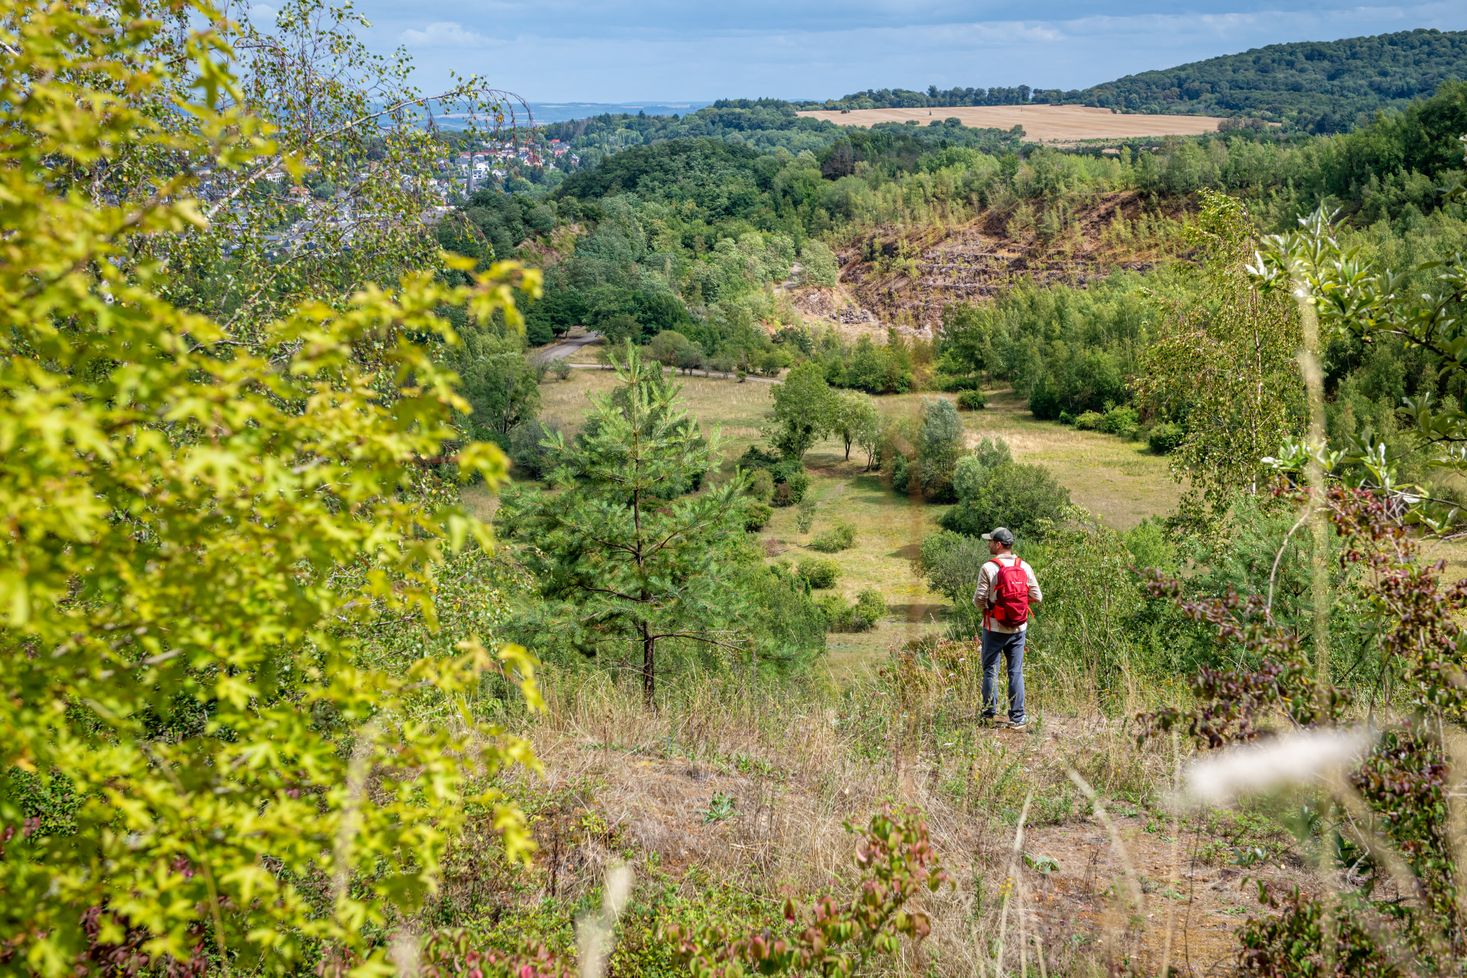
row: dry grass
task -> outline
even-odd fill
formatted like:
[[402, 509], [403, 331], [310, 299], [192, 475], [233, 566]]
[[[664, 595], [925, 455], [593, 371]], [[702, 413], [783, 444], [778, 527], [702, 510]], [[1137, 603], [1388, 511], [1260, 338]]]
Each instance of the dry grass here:
[[[733, 458], [760, 439], [759, 430], [772, 407], [771, 384], [754, 381], [739, 383], [734, 380], [692, 376], [675, 378], [681, 389], [680, 402], [704, 428], [705, 434], [716, 432], [720, 434], [726, 457]], [[541, 384], [541, 418], [562, 428], [568, 435], [578, 431], [592, 405], [592, 399], [609, 394], [617, 384], [614, 371], [577, 369], [564, 381], [548, 379]]]
[[[707, 885], [725, 885], [781, 904], [784, 896], [850, 891], [854, 840], [844, 828], [891, 802], [920, 805], [954, 885], [924, 900], [933, 918], [933, 937], [903, 959], [877, 962], [872, 974], [991, 975], [1018, 972], [1021, 947], [1032, 968], [1041, 955], [1049, 974], [1097, 974], [1126, 958], [1143, 974], [1157, 972], [1166, 959], [1182, 974], [1208, 974], [1231, 960], [1239, 913], [1255, 909], [1254, 889], [1235, 866], [1189, 857], [1201, 844], [1225, 838], [1227, 827], [1208, 820], [1180, 823], [1153, 806], [1142, 786], [1166, 784], [1175, 760], [1167, 750], [1140, 750], [1122, 722], [1052, 719], [1027, 732], [934, 724], [931, 717], [950, 714], [955, 688], [945, 681], [909, 686], [867, 681], [847, 697], [788, 685], [772, 690], [734, 680], [689, 680], [654, 712], [643, 709], [635, 692], [598, 677], [552, 677], [548, 685], [549, 712], [530, 729], [553, 788], [580, 785], [609, 827], [610, 842], [584, 842], [597, 851], [563, 859], [580, 874], [561, 891], [575, 894], [593, 887], [613, 849], [646, 861], [694, 894]], [[1288, 856], [1245, 874], [1286, 884], [1300, 878], [1296, 860]], [[1076, 773], [1099, 792], [1115, 832], [1106, 831], [1071, 778]], [[733, 799], [733, 816], [715, 822], [704, 817], [715, 793]], [[1021, 823], [1024, 834], [1015, 860], [1014, 842]]]
[[1223, 118], [1207, 116], [1116, 113], [1108, 109], [1068, 105], [1015, 105], [1003, 106], [861, 109], [844, 112], [837, 110], [801, 111], [799, 115], [848, 126], [869, 127], [882, 123], [917, 121], [921, 126], [955, 117], [969, 127], [1009, 129], [1016, 125], [1022, 127], [1028, 141], [1062, 145], [1087, 140], [1176, 135], [1198, 135], [1217, 131]]

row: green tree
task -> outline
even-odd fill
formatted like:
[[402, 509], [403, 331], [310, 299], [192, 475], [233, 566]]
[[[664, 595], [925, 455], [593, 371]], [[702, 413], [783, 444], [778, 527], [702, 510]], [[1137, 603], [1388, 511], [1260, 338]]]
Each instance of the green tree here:
[[[170, 263], [171, 274], [159, 285], [171, 302], [216, 317], [237, 337], [251, 342], [261, 325], [310, 300], [340, 308], [367, 283], [396, 280], [402, 269], [435, 266], [440, 248], [434, 228], [422, 218], [443, 203], [438, 181], [448, 161], [449, 144], [420, 123], [419, 109], [430, 99], [451, 107], [472, 131], [478, 119], [492, 125], [497, 107], [491, 92], [478, 78], [465, 78], [437, 92], [422, 92], [412, 85], [412, 65], [401, 50], [385, 55], [370, 51], [359, 35], [368, 22], [344, 0], [284, 0], [262, 16], [229, 10], [216, 29], [239, 58], [233, 97], [271, 127], [271, 151], [244, 166], [214, 165], [208, 174], [208, 200], [199, 206], [202, 217], [183, 233], [151, 237], [140, 243], [139, 255]], [[193, 4], [160, 0], [103, 0], [98, 8], [159, 18], [170, 29], [146, 39], [147, 55], [172, 65], [187, 58]], [[93, 192], [103, 197], [144, 200], [155, 191], [149, 174], [165, 179], [177, 169], [175, 157], [140, 154], [117, 166], [94, 168]], [[180, 74], [153, 91], [158, 97], [177, 98], [199, 79]], [[191, 125], [187, 117], [169, 118], [170, 106], [148, 94], [161, 125], [178, 131]], [[303, 183], [316, 189], [307, 200], [290, 191]]]
[[1302, 435], [1303, 389], [1295, 359], [1301, 340], [1297, 316], [1288, 295], [1257, 290], [1245, 272], [1256, 246], [1255, 236], [1242, 203], [1218, 193], [1205, 193], [1198, 238], [1208, 257], [1202, 296], [1163, 323], [1155, 343], [1145, 352], [1135, 387], [1142, 402], [1157, 416], [1183, 424], [1186, 433], [1171, 456], [1176, 475], [1188, 479], [1187, 504], [1199, 517], [1213, 521], [1221, 517], [1236, 492], [1260, 489], [1267, 480], [1265, 458], [1277, 455], [1287, 442]]
[[843, 441], [845, 461], [849, 461], [852, 444], [865, 444], [871, 442], [879, 435], [881, 422], [880, 415], [873, 401], [863, 394], [848, 392], [834, 393], [832, 416], [832, 431]]
[[788, 458], [799, 461], [815, 442], [831, 432], [835, 395], [827, 383], [822, 368], [814, 362], [805, 362], [791, 368], [784, 381], [773, 388], [773, 414], [769, 435], [771, 443]]
[[952, 402], [946, 399], [937, 398], [924, 401], [917, 443], [917, 471], [922, 492], [930, 499], [949, 502], [953, 497], [953, 474], [963, 447], [963, 428], [961, 420]]
[[1005, 462], [994, 466], [971, 490], [971, 494], [960, 499], [957, 505], [942, 515], [941, 524], [945, 529], [976, 537], [1002, 524], [1018, 534], [1037, 530], [1047, 522], [1056, 523], [1062, 520], [1070, 502], [1069, 493], [1046, 468], [1034, 465]]
[[976, 497], [993, 469], [1002, 464], [1013, 462], [1008, 443], [1000, 438], [984, 437], [974, 451], [960, 458], [954, 470], [953, 483], [954, 492], [959, 500]]
[[[467, 406], [428, 345], [457, 342], [439, 309], [467, 305], [478, 320], [515, 319], [512, 289], [536, 290], [537, 277], [504, 264], [451, 288], [424, 268], [390, 289], [365, 287], [335, 308], [319, 301], [282, 309], [246, 346], [220, 321], [167, 300], [175, 267], [145, 259], [209, 228], [198, 190], [202, 170], [239, 180], [275, 157], [270, 126], [247, 109], [209, 6], [0, 2], [0, 133], [0, 221], [7, 230], [0, 280], [7, 321], [0, 342], [0, 684], [0, 825], [29, 827], [5, 838], [0, 870], [0, 941], [7, 970], [57, 976], [119, 967], [87, 957], [124, 944], [140, 949], [129, 964], [163, 972], [170, 964], [290, 973], [313, 968], [316, 955], [366, 973], [386, 970], [385, 926], [415, 912], [438, 881], [442, 854], [475, 809], [488, 811], [513, 857], [528, 852], [525, 820], [493, 784], [504, 765], [533, 760], [527, 744], [457, 708], [488, 671], [500, 670], [536, 701], [528, 656], [511, 646], [494, 656], [469, 637], [457, 649], [379, 667], [363, 651], [384, 622], [415, 622], [417, 636], [433, 629], [435, 566], [453, 547], [492, 539], [423, 465], [454, 441], [453, 415]], [[506, 473], [500, 450], [472, 443], [454, 455], [459, 470], [497, 485]], [[418, 723], [424, 703], [456, 722]]]
[[703, 350], [699, 345], [680, 332], [673, 330], [666, 330], [655, 335], [648, 345], [648, 355], [656, 362], [687, 371], [701, 367], [703, 359]]
[[511, 534], [534, 544], [524, 554], [547, 603], [539, 614], [554, 627], [550, 634], [590, 655], [636, 653], [644, 700], [654, 704], [660, 645], [669, 639], [743, 655], [750, 651], [749, 633], [740, 623], [745, 597], [734, 584], [736, 569], [749, 558], [743, 548], [747, 498], [742, 477], [697, 491], [716, 463], [715, 447], [699, 435], [697, 426], [676, 403], [677, 388], [630, 346], [616, 368], [621, 387], [597, 402], [581, 435], [570, 443], [557, 434], [551, 440], [550, 492], [529, 491], [508, 518]]
[[462, 424], [471, 438], [493, 441], [507, 447], [510, 432], [518, 426], [535, 420], [540, 398], [538, 378], [526, 355], [523, 340], [517, 335], [507, 335], [494, 327], [465, 329], [461, 346], [454, 349], [450, 359], [460, 375], [463, 395], [472, 409]]

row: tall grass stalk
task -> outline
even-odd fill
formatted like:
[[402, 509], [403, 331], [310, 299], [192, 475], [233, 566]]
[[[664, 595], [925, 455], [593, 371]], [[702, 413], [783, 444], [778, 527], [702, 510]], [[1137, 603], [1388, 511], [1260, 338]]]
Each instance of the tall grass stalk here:
[[[1330, 701], [1329, 624], [1330, 591], [1329, 558], [1329, 519], [1326, 507], [1327, 486], [1323, 460], [1327, 448], [1323, 374], [1320, 361], [1321, 343], [1318, 317], [1311, 290], [1302, 278], [1295, 277], [1292, 290], [1300, 313], [1302, 342], [1299, 363], [1305, 386], [1308, 417], [1308, 453], [1305, 476], [1309, 492], [1308, 515], [1311, 534], [1311, 599], [1313, 614], [1311, 635], [1314, 648], [1317, 707], [1320, 716], [1328, 718]], [[1327, 890], [1321, 916], [1326, 971], [1334, 971], [1339, 901]], [[1330, 847], [1320, 846], [1321, 876], [1327, 873]], [[1327, 800], [1324, 817], [1329, 820], [1331, 803]]]

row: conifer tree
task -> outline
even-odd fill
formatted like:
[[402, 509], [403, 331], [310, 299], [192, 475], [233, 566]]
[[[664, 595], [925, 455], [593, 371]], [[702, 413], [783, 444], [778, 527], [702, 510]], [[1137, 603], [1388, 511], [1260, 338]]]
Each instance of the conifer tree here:
[[596, 403], [581, 434], [570, 443], [557, 433], [547, 444], [551, 459], [550, 491], [530, 493], [510, 520], [512, 532], [532, 545], [527, 560], [548, 601], [543, 611], [544, 632], [555, 645], [565, 641], [599, 659], [633, 649], [645, 701], [654, 704], [660, 644], [669, 639], [741, 655], [751, 648], [742, 610], [748, 599], [734, 583], [745, 560], [743, 527], [747, 502], [742, 477], [703, 488], [716, 459], [716, 444], [702, 437], [697, 426], [676, 403], [677, 387], [664, 380], [660, 369], [629, 346], [616, 372], [622, 386]]

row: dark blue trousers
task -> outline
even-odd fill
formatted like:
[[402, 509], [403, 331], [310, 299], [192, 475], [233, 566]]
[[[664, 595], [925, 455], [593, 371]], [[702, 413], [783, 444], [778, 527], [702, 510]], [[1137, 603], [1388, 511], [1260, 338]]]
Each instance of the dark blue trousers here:
[[1023, 675], [1023, 660], [1026, 633], [1022, 631], [1010, 634], [984, 629], [982, 633], [982, 651], [981, 660], [983, 672], [982, 683], [983, 717], [994, 717], [997, 710], [997, 676], [1000, 657], [1006, 661], [1008, 685], [1009, 718], [1011, 722], [1019, 722], [1025, 719], [1025, 699]]

